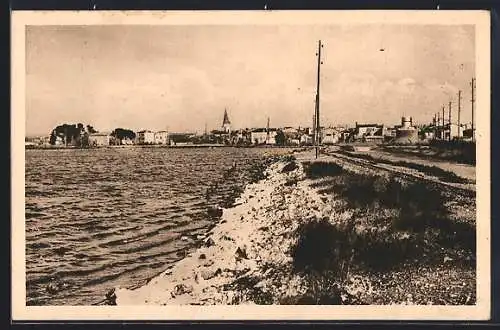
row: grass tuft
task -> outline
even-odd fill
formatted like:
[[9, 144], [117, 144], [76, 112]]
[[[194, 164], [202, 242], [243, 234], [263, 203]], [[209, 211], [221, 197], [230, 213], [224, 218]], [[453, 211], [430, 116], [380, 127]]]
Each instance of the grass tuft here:
[[342, 174], [343, 170], [341, 166], [335, 163], [331, 162], [317, 161], [319, 162], [308, 162], [304, 163], [304, 170], [307, 177], [313, 179], [330, 176], [336, 176]]

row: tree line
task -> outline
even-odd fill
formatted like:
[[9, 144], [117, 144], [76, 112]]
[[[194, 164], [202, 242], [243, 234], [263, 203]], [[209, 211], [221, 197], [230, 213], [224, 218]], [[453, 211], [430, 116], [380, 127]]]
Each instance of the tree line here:
[[[90, 146], [89, 135], [99, 133], [92, 125], [83, 125], [82, 123], [72, 124], [65, 123], [57, 126], [51, 131], [49, 142], [52, 146], [56, 144], [58, 140], [63, 144], [68, 146], [85, 147]], [[124, 139], [134, 140], [136, 136], [135, 132], [129, 129], [120, 128], [116, 128], [110, 135], [113, 139], [114, 144], [120, 144]]]

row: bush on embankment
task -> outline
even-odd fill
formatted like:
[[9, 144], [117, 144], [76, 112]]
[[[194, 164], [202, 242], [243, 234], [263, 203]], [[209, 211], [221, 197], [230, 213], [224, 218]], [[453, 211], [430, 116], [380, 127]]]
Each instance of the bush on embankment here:
[[349, 274], [352, 270], [381, 274], [410, 265], [440, 265], [443, 261], [443, 256], [451, 256], [455, 262], [462, 262], [468, 267], [474, 267], [475, 243], [475, 229], [472, 225], [450, 219], [445, 200], [440, 192], [422, 182], [405, 182], [394, 177], [354, 173], [343, 170], [339, 165], [325, 162], [306, 164], [306, 173], [311, 177], [325, 179], [314, 184], [322, 194], [335, 194], [340, 197], [341, 203], [337, 207], [338, 212], [349, 211], [353, 214], [349, 219], [342, 221], [323, 219], [303, 220], [296, 233], [296, 242], [292, 247], [290, 253], [293, 259], [293, 270], [304, 277], [308, 287], [307, 292], [299, 297], [287, 297], [282, 303], [303, 304], [363, 304], [358, 298], [350, 295], [347, 289]]

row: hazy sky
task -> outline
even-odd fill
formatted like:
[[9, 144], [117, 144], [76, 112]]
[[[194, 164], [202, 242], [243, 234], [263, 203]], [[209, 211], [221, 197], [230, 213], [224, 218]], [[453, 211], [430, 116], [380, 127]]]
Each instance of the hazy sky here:
[[352, 124], [356, 121], [398, 124], [402, 115], [413, 116], [415, 122], [429, 122], [434, 114], [453, 97], [452, 117], [456, 120], [456, 94], [459, 88], [463, 91], [461, 122], [470, 121], [470, 93], [469, 82], [474, 73], [474, 26], [382, 25], [229, 26], [31, 26], [27, 28], [26, 134], [47, 134], [58, 124], [80, 122], [93, 125], [99, 131], [110, 131], [116, 127], [178, 131], [203, 131], [206, 122], [208, 129], [220, 128], [225, 106], [234, 128], [264, 126], [269, 115], [272, 126], [311, 126], [316, 85], [316, 51], [319, 38], [324, 43], [321, 73], [321, 125]]

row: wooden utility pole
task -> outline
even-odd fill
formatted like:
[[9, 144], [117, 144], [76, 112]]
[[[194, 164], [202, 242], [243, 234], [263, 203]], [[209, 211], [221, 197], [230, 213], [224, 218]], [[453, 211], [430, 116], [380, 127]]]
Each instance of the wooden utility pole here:
[[318, 158], [318, 150], [320, 142], [320, 67], [322, 63], [321, 60], [321, 50], [323, 46], [320, 39], [319, 39], [318, 44], [318, 51], [316, 55], [318, 56], [317, 69], [317, 88], [316, 95], [315, 118], [315, 125], [316, 129], [315, 132], [316, 158]]
[[314, 111], [313, 116], [313, 122], [312, 131], [313, 129], [312, 136], [312, 141], [313, 145], [316, 145], [316, 102], [317, 100], [315, 99]]
[[441, 126], [440, 112], [438, 112], [437, 115], [437, 132], [436, 139], [438, 135], [439, 137], [440, 135], [440, 129], [441, 131], [440, 124]]
[[443, 129], [444, 131], [445, 123], [445, 106], [443, 106], [442, 109], [442, 115], [441, 119], [442, 117], [442, 123]]
[[449, 133], [448, 140], [451, 141], [451, 126], [452, 128], [451, 121], [451, 102], [449, 102], [448, 111], [448, 117]]
[[461, 90], [459, 90], [458, 93], [458, 107], [457, 124], [457, 137], [460, 138], [460, 124], [461, 126], [460, 120], [461, 102]]
[[433, 120], [434, 128], [434, 139], [438, 138], [437, 137], [437, 116], [435, 112]]
[[476, 79], [474, 78], [472, 78], [471, 83], [471, 96], [472, 94], [471, 101], [471, 106], [472, 114], [471, 123], [472, 137], [472, 141], [475, 141], [474, 122], [474, 118], [475, 102], [475, 97]]
[[270, 126], [270, 119], [268, 116], [267, 120], [266, 133], [266, 143], [269, 143], [270, 137], [269, 126], [270, 128], [269, 124]]
[[445, 106], [443, 106], [442, 109], [442, 128], [441, 137], [444, 141], [445, 137]]

